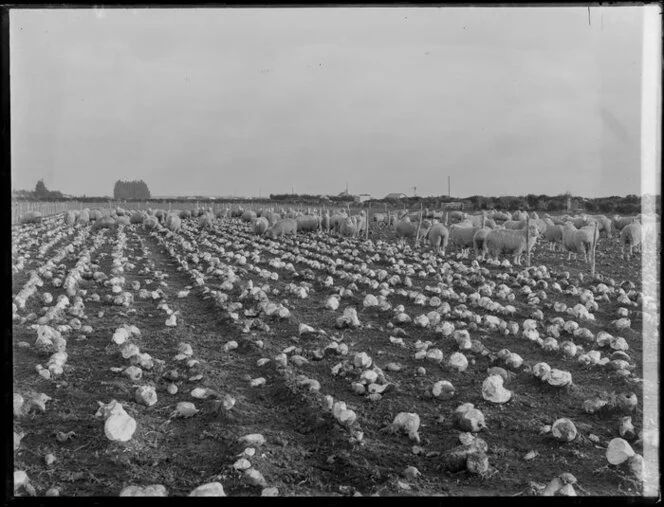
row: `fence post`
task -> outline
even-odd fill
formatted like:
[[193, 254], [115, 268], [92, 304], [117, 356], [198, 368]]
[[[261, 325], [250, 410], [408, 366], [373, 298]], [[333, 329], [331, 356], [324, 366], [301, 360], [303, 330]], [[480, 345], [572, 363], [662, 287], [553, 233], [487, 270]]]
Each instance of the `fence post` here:
[[371, 208], [371, 204], [369, 204], [366, 218], [365, 229], [365, 240], [368, 240], [369, 231], [370, 219]]
[[418, 248], [419, 246], [419, 238], [422, 221], [423, 216], [422, 203], [420, 203], [420, 212], [418, 225], [416, 233], [415, 247]]
[[596, 221], [595, 220], [594, 226], [594, 230], [592, 247], [591, 254], [591, 276], [594, 280], [595, 274], [595, 260], [596, 242], [598, 234], [598, 226]]
[[526, 252], [527, 254], [526, 259], [526, 263], [527, 267], [530, 267], [530, 256], [529, 239], [530, 231], [529, 227], [530, 223], [530, 219], [528, 215], [526, 221]]

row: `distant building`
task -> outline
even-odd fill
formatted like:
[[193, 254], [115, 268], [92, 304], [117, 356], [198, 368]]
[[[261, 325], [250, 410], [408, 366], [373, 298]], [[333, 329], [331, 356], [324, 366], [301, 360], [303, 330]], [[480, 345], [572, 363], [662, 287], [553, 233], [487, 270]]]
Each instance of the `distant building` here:
[[391, 193], [386, 195], [385, 199], [401, 199], [409, 197], [404, 193]]
[[356, 201], [361, 203], [369, 200], [372, 199], [371, 195], [367, 194], [360, 194], [356, 196], [354, 196]]

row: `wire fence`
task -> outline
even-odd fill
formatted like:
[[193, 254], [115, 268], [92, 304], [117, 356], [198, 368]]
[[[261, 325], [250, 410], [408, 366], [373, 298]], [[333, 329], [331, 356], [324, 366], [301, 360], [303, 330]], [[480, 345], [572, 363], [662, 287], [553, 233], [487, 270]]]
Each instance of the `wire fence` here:
[[[111, 209], [119, 207], [128, 210], [144, 210], [153, 209], [176, 210], [185, 210], [210, 209], [215, 213], [225, 208], [231, 209], [240, 207], [244, 209], [256, 210], [268, 208], [277, 209], [292, 209], [298, 211], [311, 212], [339, 210], [344, 209], [352, 213], [359, 213], [362, 209], [371, 214], [401, 211], [419, 211], [419, 206], [411, 207], [395, 204], [337, 203], [309, 205], [300, 203], [278, 202], [269, 203], [250, 201], [205, 201], [193, 200], [171, 201], [110, 201], [104, 202], [60, 201], [55, 202], [43, 201], [28, 201], [12, 200], [11, 207], [11, 221], [12, 225], [20, 223], [21, 219], [28, 213], [34, 211], [40, 212], [44, 216], [54, 215], [72, 210], [91, 209]], [[456, 205], [447, 207], [441, 209], [463, 209]]]

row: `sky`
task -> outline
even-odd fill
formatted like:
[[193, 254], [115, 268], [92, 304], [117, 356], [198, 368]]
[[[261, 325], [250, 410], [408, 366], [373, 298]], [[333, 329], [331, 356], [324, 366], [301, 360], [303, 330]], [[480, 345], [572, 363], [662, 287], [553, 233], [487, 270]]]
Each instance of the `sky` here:
[[143, 179], [154, 195], [212, 195], [265, 196], [272, 193], [336, 194], [346, 189], [380, 198], [391, 192], [422, 195], [447, 195], [449, 175], [453, 197], [565, 193], [589, 197], [640, 194], [642, 37], [643, 7], [582, 7], [418, 7], [138, 9], [72, 9], [12, 10], [10, 14], [10, 62], [12, 189], [32, 189], [41, 178], [49, 189], [73, 195], [112, 195], [115, 180]]

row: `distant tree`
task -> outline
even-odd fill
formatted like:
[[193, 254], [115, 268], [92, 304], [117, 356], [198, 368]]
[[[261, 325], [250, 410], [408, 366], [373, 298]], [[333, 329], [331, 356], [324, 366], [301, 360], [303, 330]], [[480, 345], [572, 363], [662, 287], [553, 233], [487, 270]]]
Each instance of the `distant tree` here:
[[127, 181], [117, 180], [114, 186], [113, 196], [115, 200], [145, 200], [150, 199], [151, 194], [147, 185], [144, 181], [140, 180], [136, 181]]
[[46, 198], [48, 194], [48, 190], [45, 185], [42, 179], [41, 179], [37, 182], [34, 193], [36, 198], [40, 199], [44, 199]]
[[553, 198], [546, 203], [545, 208], [546, 211], [555, 212], [559, 211], [563, 211], [566, 207], [566, 205], [561, 199]]
[[537, 206], [538, 196], [537, 196], [533, 194], [529, 194], [525, 197], [525, 201], [530, 209], [535, 209]]

